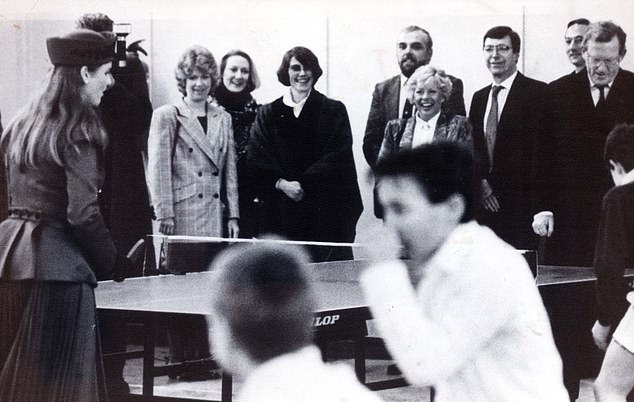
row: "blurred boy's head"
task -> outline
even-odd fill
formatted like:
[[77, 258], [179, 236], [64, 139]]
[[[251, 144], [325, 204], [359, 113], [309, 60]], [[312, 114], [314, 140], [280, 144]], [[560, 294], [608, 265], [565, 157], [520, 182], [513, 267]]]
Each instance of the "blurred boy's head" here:
[[222, 366], [235, 374], [244, 376], [260, 364], [278, 356], [295, 351], [312, 343], [312, 322], [315, 305], [311, 278], [305, 266], [309, 260], [303, 250], [269, 243], [257, 243], [243, 246], [237, 245], [224, 250], [212, 263], [211, 270], [217, 272], [216, 285], [211, 297], [212, 308], [214, 312], [210, 318], [211, 326], [210, 337], [215, 357], [219, 359]]
[[621, 185], [624, 176], [634, 169], [634, 125], [628, 124], [620, 124], [613, 129], [609, 134], [606, 140], [604, 151], [604, 159], [612, 175], [615, 185]]
[[378, 188], [379, 199], [384, 209], [384, 221], [396, 234], [409, 257], [420, 262], [426, 261], [444, 241], [458, 224], [467, 222], [473, 219], [478, 199], [478, 184], [475, 177], [472, 152], [465, 147], [454, 142], [435, 142], [394, 154], [377, 166]]

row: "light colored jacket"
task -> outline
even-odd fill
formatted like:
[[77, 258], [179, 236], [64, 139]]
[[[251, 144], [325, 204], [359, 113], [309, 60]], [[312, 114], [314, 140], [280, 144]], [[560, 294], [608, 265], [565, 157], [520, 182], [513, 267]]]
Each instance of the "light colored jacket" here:
[[183, 100], [174, 105], [166, 105], [154, 110], [148, 141], [148, 178], [153, 205], [157, 219], [174, 218], [176, 235], [222, 236], [227, 218], [239, 218], [238, 201], [238, 190], [235, 149], [232, 131], [231, 115], [219, 108], [208, 103], [207, 108], [207, 123], [208, 129], [206, 134], [197, 118]]

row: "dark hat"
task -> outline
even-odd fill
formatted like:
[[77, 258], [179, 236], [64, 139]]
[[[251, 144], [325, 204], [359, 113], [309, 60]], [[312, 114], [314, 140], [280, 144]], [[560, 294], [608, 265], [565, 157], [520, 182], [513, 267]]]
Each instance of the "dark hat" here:
[[49, 56], [53, 65], [72, 65], [76, 66], [91, 65], [100, 65], [113, 60], [114, 56], [114, 51], [113, 40], [95, 31], [84, 29], [78, 29], [70, 33], [60, 37], [47, 38], [47, 48]]

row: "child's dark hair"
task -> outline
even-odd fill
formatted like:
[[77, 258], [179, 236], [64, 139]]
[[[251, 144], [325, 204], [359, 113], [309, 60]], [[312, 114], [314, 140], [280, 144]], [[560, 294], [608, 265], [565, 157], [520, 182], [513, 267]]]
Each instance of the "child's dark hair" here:
[[386, 176], [412, 176], [420, 185], [431, 203], [442, 203], [455, 193], [462, 195], [465, 201], [465, 211], [461, 219], [463, 223], [473, 219], [478, 205], [479, 197], [479, 182], [475, 177], [473, 152], [460, 143], [443, 141], [439, 141], [414, 148], [410, 150], [405, 150], [390, 156], [377, 165], [376, 174], [379, 179]]
[[634, 125], [625, 123], [616, 126], [609, 134], [606, 140], [604, 151], [604, 159], [609, 170], [610, 167], [609, 161], [612, 160], [621, 164], [626, 172], [628, 172], [634, 169]]

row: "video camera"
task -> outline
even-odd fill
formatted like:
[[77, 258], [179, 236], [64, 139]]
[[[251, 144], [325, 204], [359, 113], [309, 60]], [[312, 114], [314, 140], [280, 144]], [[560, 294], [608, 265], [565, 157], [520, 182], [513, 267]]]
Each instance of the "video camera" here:
[[126, 38], [131, 32], [131, 23], [114, 23], [113, 26], [113, 30], [116, 37], [115, 54], [115, 58], [116, 66], [122, 68], [127, 66], [126, 53], [127, 48], [126, 43]]

